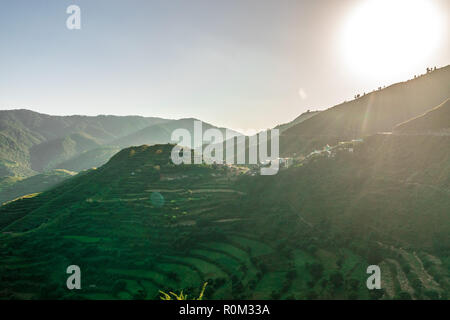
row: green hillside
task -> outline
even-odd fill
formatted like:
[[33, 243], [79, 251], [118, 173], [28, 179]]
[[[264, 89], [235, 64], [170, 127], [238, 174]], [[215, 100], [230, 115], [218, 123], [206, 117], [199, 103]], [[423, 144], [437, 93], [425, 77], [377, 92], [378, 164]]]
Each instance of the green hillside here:
[[[72, 177], [72, 173], [60, 170], [31, 177], [5, 177], [0, 180], [0, 199], [11, 200], [0, 207], [0, 299], [159, 299], [159, 291], [185, 291], [194, 296], [207, 281], [206, 299], [448, 299], [450, 291], [450, 221], [447, 214], [450, 203], [450, 139], [447, 120], [449, 66], [410, 81], [392, 86], [319, 113], [302, 115], [290, 123], [278, 127], [282, 131], [280, 151], [284, 155], [296, 154], [293, 165], [274, 176], [256, 176], [246, 167], [214, 165], [174, 165], [169, 156], [174, 145], [158, 143], [169, 141], [173, 129], [184, 128], [192, 132], [194, 119], [166, 120], [134, 117], [128, 118], [136, 125], [116, 129], [121, 117], [55, 117], [17, 111], [0, 114], [1, 168], [7, 175], [31, 174], [36, 170], [59, 167], [82, 172]], [[83, 276], [83, 289], [72, 293], [65, 288], [66, 268], [72, 264], [80, 265]], [[374, 263], [382, 269], [382, 290], [370, 291], [366, 288], [366, 267]], [[331, 145], [321, 152], [309, 153], [327, 144]], [[214, 127], [204, 122], [203, 130]], [[127, 146], [143, 143], [152, 144], [132, 147]]]
[[54, 169], [53, 165], [89, 148], [96, 147], [98, 143], [103, 144], [153, 124], [162, 123], [170, 120], [155, 118], [147, 118], [135, 116], [120, 117], [116, 116], [98, 116], [94, 117], [82, 116], [52, 116], [27, 110], [0, 110], [0, 177], [11, 176], [30, 176], [37, 173], [32, 168], [37, 170]]
[[65, 137], [52, 140], [33, 146], [30, 150], [30, 157], [32, 169], [39, 172], [40, 171], [47, 170], [55, 167], [55, 165], [74, 157], [85, 151], [100, 147], [100, 143], [95, 138], [83, 133], [76, 133]]
[[[199, 120], [191, 118], [186, 119], [174, 120], [168, 123], [152, 125], [112, 142], [110, 145], [124, 147], [137, 146], [145, 144], [149, 145], [166, 143], [171, 142], [171, 136], [173, 131], [177, 129], [187, 129], [191, 134], [192, 139], [191, 144], [193, 147], [194, 143], [194, 122]], [[206, 122], [202, 122], [202, 128], [203, 132], [209, 129], [216, 128], [220, 130], [225, 138], [225, 128], [218, 128]], [[231, 130], [232, 133], [238, 134], [240, 133]]]
[[[167, 143], [171, 141], [171, 134], [175, 129], [184, 128], [192, 132], [195, 119], [170, 120], [158, 118], [149, 118], [134, 116], [98, 116], [94, 117], [82, 116], [51, 116], [27, 110], [5, 110], [0, 112], [0, 177], [12, 176], [27, 177], [46, 170], [55, 169], [63, 169], [79, 171], [103, 165], [116, 152], [121, 148], [137, 145]], [[203, 123], [203, 130], [216, 127], [207, 123]], [[224, 133], [226, 128], [218, 128]]]
[[95, 167], [99, 167], [106, 163], [113, 155], [120, 151], [120, 147], [102, 146], [97, 148], [82, 152], [82, 153], [73, 157], [68, 160], [58, 163], [53, 166], [56, 168], [63, 168], [67, 170], [72, 171], [78, 172]]
[[[345, 149], [336, 151], [333, 157], [321, 156], [308, 159], [274, 176], [258, 176], [242, 175], [245, 170], [223, 166], [189, 165], [174, 166], [169, 158], [172, 145], [140, 146], [122, 150], [103, 166], [72, 178], [52, 190], [16, 201], [0, 207], [0, 274], [0, 294], [4, 298], [158, 299], [158, 290], [196, 292], [206, 280], [209, 284], [205, 293], [207, 299], [309, 299], [324, 298], [339, 299], [446, 298], [449, 292], [449, 198], [448, 171], [444, 172], [441, 180], [435, 180], [444, 165], [448, 170], [450, 143], [448, 137], [428, 136], [429, 140], [418, 141], [407, 136], [378, 135], [362, 143], [352, 153]], [[73, 294], [65, 290], [65, 267], [76, 263], [83, 271], [83, 289]], [[366, 267], [370, 264], [379, 264], [382, 269], [384, 291], [369, 292], [365, 287]]]
[[[61, 169], [78, 172], [105, 164], [110, 158], [122, 148], [134, 145], [166, 143], [170, 142], [172, 131], [179, 128], [185, 128], [192, 132], [195, 119], [168, 120], [159, 118], [147, 118], [135, 116], [98, 116], [94, 117], [82, 116], [53, 116], [42, 114], [27, 110], [6, 110], [0, 112], [0, 189], [6, 188], [9, 181], [7, 177], [20, 179], [55, 169]], [[40, 178], [27, 180], [29, 194], [43, 191], [41, 183], [33, 187], [33, 183], [38, 182]], [[203, 123], [204, 130], [215, 127], [207, 123]], [[224, 132], [225, 128], [219, 128]], [[10, 195], [4, 199], [10, 199]]]
[[14, 178], [14, 182], [10, 182], [2, 181], [1, 184], [6, 186], [0, 191], [0, 204], [29, 194], [42, 192], [51, 188], [72, 176], [76, 174], [75, 172], [71, 172], [66, 170], [56, 169], [40, 174], [38, 174], [28, 178]]

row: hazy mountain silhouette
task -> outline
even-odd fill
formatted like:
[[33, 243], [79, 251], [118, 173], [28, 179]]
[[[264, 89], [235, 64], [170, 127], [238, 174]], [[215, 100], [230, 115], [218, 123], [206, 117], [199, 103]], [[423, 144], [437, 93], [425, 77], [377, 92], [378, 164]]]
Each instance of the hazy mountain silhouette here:
[[313, 117], [295, 125], [282, 133], [280, 150], [285, 154], [289, 154], [301, 152], [306, 153], [328, 144], [332, 145], [342, 140], [355, 139], [379, 132], [391, 132], [397, 124], [418, 116], [429, 110], [431, 106], [435, 106], [450, 98], [450, 66], [446, 66], [414, 79], [392, 85], [383, 89], [369, 93], [355, 100], [346, 102], [321, 112]]
[[[111, 145], [119, 146], [120, 147], [137, 146], [145, 144], [149, 145], [166, 143], [171, 142], [171, 136], [173, 131], [177, 129], [185, 129], [189, 131], [192, 139], [191, 144], [193, 147], [194, 131], [194, 122], [199, 120], [192, 118], [187, 118], [185, 119], [174, 120], [160, 124], [149, 126], [112, 142]], [[222, 133], [223, 137], [225, 137], [226, 128], [219, 128], [206, 122], [202, 122], [202, 128], [203, 132], [209, 129], [219, 129]], [[229, 131], [235, 134], [240, 134], [235, 131], [231, 130]]]
[[52, 116], [22, 109], [20, 110], [0, 110], [0, 176], [8, 176], [12, 175], [27, 176], [37, 173], [31, 168], [38, 170], [51, 168], [53, 164], [63, 161], [79, 152], [116, 139], [153, 124], [169, 121], [161, 118], [147, 118], [136, 116], [128, 116], [124, 117], [103, 115], [94, 117], [82, 116]]
[[[193, 137], [193, 126], [195, 119], [188, 119], [172, 120], [157, 118], [148, 118], [136, 116], [98, 116], [94, 117], [82, 116], [52, 116], [27, 110], [8, 110], [0, 112], [0, 177], [9, 176], [29, 176], [50, 169], [66, 169], [79, 171], [104, 164], [112, 154], [112, 150], [117, 151], [121, 148], [135, 145], [165, 143], [171, 142], [171, 131], [180, 128], [184, 128], [190, 131]], [[203, 130], [216, 127], [207, 123], [203, 123]], [[224, 134], [225, 128], [219, 128]]]

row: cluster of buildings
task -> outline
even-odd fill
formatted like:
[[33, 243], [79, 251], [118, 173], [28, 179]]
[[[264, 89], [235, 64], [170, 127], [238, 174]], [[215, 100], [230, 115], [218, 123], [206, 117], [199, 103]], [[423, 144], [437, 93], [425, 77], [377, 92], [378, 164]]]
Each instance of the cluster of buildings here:
[[354, 140], [339, 142], [337, 145], [333, 146], [329, 146], [328, 144], [320, 150], [316, 150], [310, 153], [306, 158], [307, 159], [318, 156], [322, 156], [324, 155], [330, 157], [335, 157], [336, 153], [339, 151], [347, 151], [351, 153], [355, 152], [354, 151], [354, 147], [358, 144], [363, 142], [363, 139], [352, 139]]

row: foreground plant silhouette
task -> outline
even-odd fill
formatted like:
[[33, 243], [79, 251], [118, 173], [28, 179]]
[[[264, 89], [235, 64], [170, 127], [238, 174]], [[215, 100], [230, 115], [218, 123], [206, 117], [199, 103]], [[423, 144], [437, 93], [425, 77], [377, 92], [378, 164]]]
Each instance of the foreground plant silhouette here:
[[[160, 290], [159, 292], [163, 295], [159, 298], [162, 300], [189, 300], [188, 297], [188, 295], [184, 294], [182, 290], [179, 294], [177, 294], [173, 292], [169, 292], [169, 294], [166, 293]], [[195, 298], [191, 300], [202, 300], [204, 295], [204, 292], [208, 283], [209, 282], [205, 282], [203, 285], [203, 286], [198, 298], [195, 299]]]

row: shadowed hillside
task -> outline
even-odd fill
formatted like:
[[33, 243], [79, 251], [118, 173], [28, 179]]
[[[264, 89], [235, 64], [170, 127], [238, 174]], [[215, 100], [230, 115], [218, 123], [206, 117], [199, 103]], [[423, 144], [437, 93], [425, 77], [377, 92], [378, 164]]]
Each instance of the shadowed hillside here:
[[290, 128], [302, 122], [311, 118], [321, 112], [319, 111], [308, 111], [304, 113], [303, 113], [292, 121], [287, 123], [276, 126], [274, 129], [279, 129], [280, 131], [280, 133], [285, 131]]
[[30, 160], [32, 169], [39, 172], [43, 170], [47, 170], [53, 168], [57, 164], [67, 160], [83, 152], [100, 146], [100, 143], [95, 138], [83, 133], [77, 133], [65, 137], [52, 140], [33, 146], [30, 150]]
[[355, 100], [332, 107], [307, 120], [288, 129], [282, 134], [280, 151], [284, 154], [291, 154], [295, 152], [308, 152], [328, 144], [333, 145], [340, 141], [359, 138], [379, 132], [390, 132], [398, 124], [425, 113], [432, 106], [438, 105], [450, 97], [450, 65], [412, 80], [392, 85], [384, 89], [367, 94]]
[[415, 133], [421, 133], [450, 134], [450, 99], [447, 100], [435, 108], [420, 116], [413, 119], [407, 121], [398, 125], [394, 128], [394, 132], [402, 134]]
[[[174, 120], [168, 123], [160, 124], [147, 127], [115, 141], [110, 144], [115, 145], [122, 147], [135, 146], [146, 144], [149, 145], [165, 143], [171, 142], [171, 133], [177, 129], [185, 129], [190, 132], [192, 137], [191, 146], [194, 146], [194, 122], [199, 120], [191, 118], [187, 119]], [[202, 122], [202, 128], [203, 132], [209, 129], [217, 127], [205, 122]], [[225, 128], [218, 128], [221, 132], [225, 138]], [[240, 133], [230, 130], [233, 133], [238, 134]]]
[[0, 191], [0, 203], [12, 200], [19, 197], [34, 193], [38, 193], [49, 189], [60, 183], [65, 180], [75, 175], [75, 172], [71, 172], [66, 170], [57, 169], [51, 171], [40, 174], [35, 175], [31, 177], [22, 179], [18, 179], [13, 183], [9, 184], [7, 187]]
[[84, 152], [69, 159], [65, 161], [54, 165], [55, 168], [64, 168], [68, 170], [78, 172], [91, 168], [96, 168], [101, 166], [107, 162], [113, 155], [120, 151], [120, 147], [105, 146], [101, 146]]
[[[167, 143], [171, 141], [171, 135], [174, 130], [180, 128], [187, 129], [193, 137], [193, 126], [195, 119], [170, 120], [158, 118], [149, 118], [134, 116], [98, 116], [94, 117], [82, 116], [53, 116], [42, 114], [27, 110], [7, 110], [0, 112], [0, 177], [11, 176], [29, 176], [46, 170], [57, 169], [63, 169], [79, 171], [103, 165], [113, 153], [121, 148], [135, 145]], [[203, 130], [216, 127], [207, 123], [203, 123]], [[224, 134], [225, 128], [219, 128]]]
[[[449, 191], [448, 185], [449, 137], [426, 136], [421, 141], [409, 136], [377, 135], [360, 144], [353, 152], [342, 150], [333, 157], [319, 156], [282, 171], [276, 176], [242, 176], [240, 168], [212, 165], [172, 165], [170, 158], [171, 145], [142, 146], [123, 149], [102, 167], [74, 177], [49, 191], [21, 199], [0, 207], [0, 252], [1, 296], [10, 298], [27, 296], [36, 298], [139, 299], [158, 299], [158, 290], [195, 292], [206, 280], [209, 284], [204, 295], [209, 299], [315, 299], [444, 298], [449, 292], [448, 264], [450, 227], [448, 223]], [[66, 266], [75, 262], [82, 268], [85, 285], [82, 291], [72, 292], [64, 290]], [[383, 290], [369, 292], [365, 286], [366, 268], [370, 264], [379, 264], [383, 274]]]

